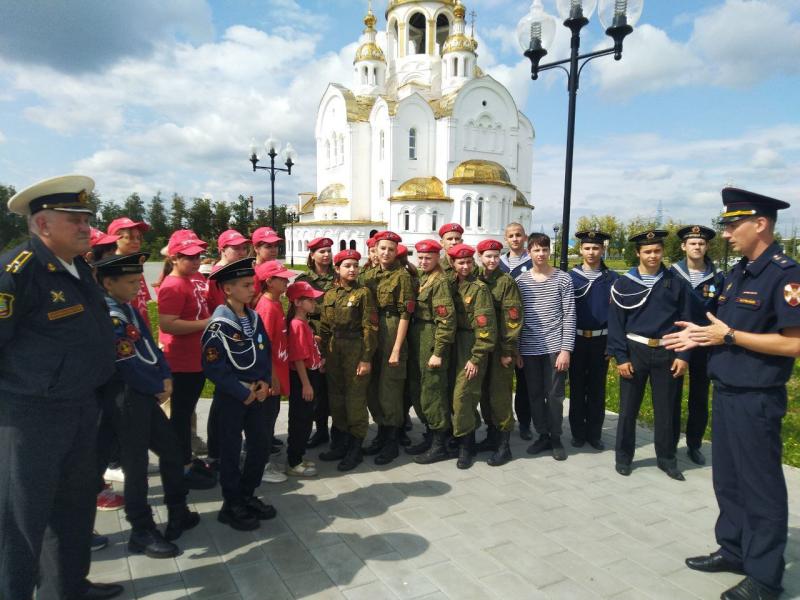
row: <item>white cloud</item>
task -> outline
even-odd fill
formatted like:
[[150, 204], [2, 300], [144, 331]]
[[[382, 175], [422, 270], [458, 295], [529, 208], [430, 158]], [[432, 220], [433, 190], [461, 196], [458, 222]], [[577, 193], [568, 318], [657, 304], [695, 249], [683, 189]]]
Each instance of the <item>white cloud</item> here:
[[754, 154], [750, 163], [752, 167], [760, 169], [772, 169], [781, 168], [786, 165], [778, 152], [770, 148], [758, 148]]
[[6, 137], [0, 129], [0, 143], [4, 143], [7, 139]]

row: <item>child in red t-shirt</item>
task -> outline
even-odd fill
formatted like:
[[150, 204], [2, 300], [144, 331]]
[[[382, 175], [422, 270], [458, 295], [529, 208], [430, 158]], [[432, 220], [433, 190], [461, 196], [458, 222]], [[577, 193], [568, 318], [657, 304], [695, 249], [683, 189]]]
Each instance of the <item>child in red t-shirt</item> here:
[[287, 297], [290, 302], [287, 318], [289, 332], [288, 339], [288, 358], [290, 370], [289, 412], [286, 474], [299, 477], [310, 477], [318, 474], [313, 462], [303, 460], [306, 444], [312, 428], [315, 404], [315, 389], [319, 388], [320, 373], [324, 363], [313, 332], [307, 320], [307, 314], [316, 310], [316, 299], [324, 294], [303, 280], [288, 286]]

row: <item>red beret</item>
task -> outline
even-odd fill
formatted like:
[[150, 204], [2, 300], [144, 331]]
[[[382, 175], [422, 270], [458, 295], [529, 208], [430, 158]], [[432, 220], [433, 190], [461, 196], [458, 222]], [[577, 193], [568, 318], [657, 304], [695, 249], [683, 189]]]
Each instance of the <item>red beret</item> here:
[[456, 223], [449, 223], [440, 227], [438, 231], [440, 238], [443, 238], [446, 233], [453, 232], [457, 232], [463, 235], [464, 229], [460, 224]]
[[377, 243], [377, 239], [376, 241], [374, 237], [370, 237], [366, 242], [367, 247], [370, 248], [374, 248]]
[[418, 253], [438, 253], [442, 250], [442, 246], [436, 240], [427, 239], [419, 242], [415, 245], [415, 249], [416, 249]]
[[408, 254], [408, 249], [405, 245], [401, 244], [398, 244], [397, 248], [397, 252], [396, 256], [399, 258], [400, 257], [407, 256]]
[[501, 251], [503, 247], [502, 243], [496, 240], [492, 239], [483, 240], [477, 244], [477, 252], [482, 253], [488, 250], [492, 250]]
[[308, 250], [312, 252], [328, 247], [331, 247], [333, 244], [333, 240], [329, 238], [315, 238], [309, 242], [308, 246]]
[[346, 249], [339, 252], [334, 256], [333, 263], [337, 266], [346, 260], [351, 259], [355, 260], [360, 261], [361, 255], [358, 251], [350, 249]]
[[403, 239], [397, 234], [393, 232], [389, 231], [382, 231], [375, 234], [372, 238], [377, 242], [384, 240], [394, 242], [399, 244]]
[[464, 244], [458, 244], [447, 250], [448, 256], [454, 259], [463, 258], [469, 258], [474, 256], [475, 250], [474, 248], [468, 245]]

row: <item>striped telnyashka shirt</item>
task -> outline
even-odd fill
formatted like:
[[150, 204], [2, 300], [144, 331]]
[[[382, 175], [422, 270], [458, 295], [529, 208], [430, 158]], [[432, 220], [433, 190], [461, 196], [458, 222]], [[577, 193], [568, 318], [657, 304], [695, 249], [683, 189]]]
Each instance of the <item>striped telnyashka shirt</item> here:
[[522, 297], [524, 320], [519, 340], [519, 351], [522, 356], [552, 354], [564, 350], [573, 352], [576, 333], [576, 318], [573, 287], [570, 275], [556, 268], [547, 280], [542, 282], [534, 281], [532, 270], [521, 274], [516, 280]]

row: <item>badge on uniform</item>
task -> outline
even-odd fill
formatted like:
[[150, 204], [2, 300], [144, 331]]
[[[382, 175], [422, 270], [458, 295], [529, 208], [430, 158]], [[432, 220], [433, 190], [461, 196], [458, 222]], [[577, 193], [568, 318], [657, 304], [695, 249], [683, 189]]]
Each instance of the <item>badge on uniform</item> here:
[[10, 317], [13, 313], [13, 307], [14, 297], [12, 294], [4, 293], [0, 293], [0, 319], [6, 318]]
[[378, 314], [377, 311], [372, 311], [370, 314], [369, 318], [370, 322], [374, 325], [377, 325], [379, 322]]
[[139, 330], [132, 324], [128, 324], [125, 329], [126, 335], [130, 339], [135, 342], [141, 338], [141, 334]]
[[466, 304], [470, 304], [472, 299], [472, 297], [470, 296], [468, 296], [464, 298], [464, 300]]
[[413, 300], [408, 300], [406, 304], [406, 310], [409, 314], [413, 314], [415, 311], [416, 302]]
[[64, 291], [50, 290], [51, 298], [52, 303], [62, 303], [66, 302]]
[[47, 266], [48, 271], [53, 272], [54, 272], [58, 269], [57, 268], [53, 263], [48, 263]]
[[517, 307], [511, 307], [507, 310], [508, 314], [509, 319], [510, 319], [515, 321], [519, 319], [519, 311]]
[[116, 344], [116, 353], [118, 359], [124, 359], [129, 358], [133, 356], [135, 352], [133, 344], [127, 339], [119, 339]]
[[351, 295], [348, 299], [348, 306], [352, 306], [355, 301], [356, 301], [356, 297], [355, 295]]
[[436, 308], [436, 312], [439, 317], [444, 317], [448, 316], [448, 312], [447, 308], [443, 305], [438, 305]]
[[517, 322], [507, 322], [507, 327], [511, 329], [515, 329], [521, 325]]
[[797, 307], [800, 303], [800, 283], [788, 283], [784, 288], [784, 298], [787, 303], [792, 307]]
[[219, 358], [218, 351], [212, 347], [208, 347], [205, 352], [205, 358], [208, 363], [216, 362]]
[[476, 324], [480, 327], [484, 327], [488, 324], [488, 320], [486, 316], [484, 315], [478, 315], [475, 320], [476, 320]]

